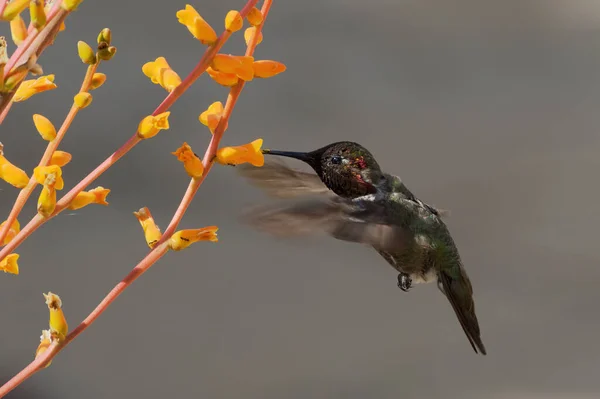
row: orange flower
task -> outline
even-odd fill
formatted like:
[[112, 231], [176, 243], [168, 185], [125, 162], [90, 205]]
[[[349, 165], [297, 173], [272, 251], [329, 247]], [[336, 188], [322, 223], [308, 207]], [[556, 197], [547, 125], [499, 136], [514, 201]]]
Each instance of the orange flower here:
[[218, 101], [211, 104], [208, 109], [201, 113], [199, 117], [199, 121], [203, 124], [208, 127], [213, 134], [221, 119], [224, 110], [223, 105], [221, 102]]
[[268, 78], [280, 74], [286, 70], [286, 66], [283, 64], [276, 61], [266, 60], [262, 60], [253, 62], [254, 77], [259, 78]]
[[56, 165], [60, 167], [62, 167], [69, 163], [73, 156], [69, 153], [64, 151], [57, 150], [52, 154], [51, 159], [49, 165]]
[[231, 87], [237, 84], [239, 80], [238, 76], [234, 73], [226, 73], [217, 71], [210, 67], [208, 67], [206, 71], [212, 79], [222, 86]]
[[[16, 218], [9, 228], [7, 233], [4, 239], [4, 242], [0, 245], [5, 245], [7, 244], [19, 233], [20, 229], [20, 224]], [[0, 224], [0, 232], [6, 223], [6, 221]]]
[[231, 165], [236, 165], [245, 163], [249, 163], [255, 166], [259, 167], [264, 165], [264, 156], [261, 150], [263, 140], [259, 138], [250, 143], [240, 146], [220, 148], [217, 152], [217, 161], [222, 164]]
[[162, 113], [155, 116], [151, 115], [145, 117], [140, 123], [138, 127], [138, 136], [142, 139], [147, 139], [155, 136], [161, 130], [165, 130], [169, 129], [169, 125], [168, 118], [170, 114], [170, 110], [166, 112]]
[[172, 154], [176, 156], [178, 160], [182, 162], [186, 171], [190, 177], [195, 178], [199, 178], [203, 175], [204, 169], [202, 162], [199, 157], [195, 154], [190, 146], [185, 142], [184, 142], [182, 146], [174, 152]]
[[171, 68], [164, 57], [158, 57], [155, 61], [149, 62], [143, 65], [142, 70], [145, 75], [150, 78], [152, 82], [159, 85], [169, 92], [176, 88], [181, 83], [181, 79], [177, 73], [173, 70]]
[[74, 210], [79, 209], [83, 207], [93, 203], [107, 206], [106, 197], [110, 193], [110, 189], [106, 189], [100, 186], [99, 186], [91, 190], [80, 192], [71, 202], [68, 207], [69, 209]]
[[29, 178], [24, 171], [13, 164], [4, 157], [1, 144], [0, 145], [0, 178], [13, 186], [21, 189], [25, 187], [29, 183]]
[[177, 231], [169, 240], [169, 248], [173, 250], [178, 251], [186, 248], [193, 243], [200, 241], [205, 241], [218, 242], [217, 233], [219, 227], [215, 226], [203, 227], [205, 228], [184, 230]]
[[34, 177], [36, 181], [40, 184], [47, 185], [52, 187], [58, 190], [62, 190], [64, 187], [64, 181], [62, 177], [62, 172], [61, 168], [57, 165], [51, 165], [47, 166], [39, 166], [34, 169]]
[[226, 16], [225, 21], [225, 27], [227, 31], [231, 32], [235, 32], [239, 30], [243, 27], [243, 19], [241, 15], [238, 11], [234, 10], [230, 10]]
[[161, 237], [161, 233], [159, 228], [156, 224], [151, 214], [150, 210], [146, 207], [139, 209], [139, 212], [134, 212], [134, 214], [140, 223], [143, 229], [145, 237], [147, 243], [150, 248], [154, 248], [154, 247]]
[[18, 275], [19, 273], [19, 267], [17, 262], [19, 257], [19, 255], [14, 253], [7, 255], [3, 260], [0, 261], [0, 271], [5, 271], [3, 272]]
[[53, 74], [45, 76], [42, 76], [34, 80], [27, 80], [23, 82], [19, 87], [13, 98], [13, 102], [18, 102], [25, 101], [33, 95], [46, 91], [56, 89], [56, 84], [54, 84], [54, 75]]
[[179, 22], [187, 27], [190, 33], [203, 44], [208, 45], [212, 45], [217, 39], [217, 35], [214, 30], [200, 15], [191, 5], [187, 4], [184, 10], [180, 10], [175, 14]]

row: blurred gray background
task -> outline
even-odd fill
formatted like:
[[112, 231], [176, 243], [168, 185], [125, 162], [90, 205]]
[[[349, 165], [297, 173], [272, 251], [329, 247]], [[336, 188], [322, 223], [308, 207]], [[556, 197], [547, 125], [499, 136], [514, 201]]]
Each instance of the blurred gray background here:
[[[386, 170], [400, 175], [421, 199], [453, 211], [448, 221], [474, 285], [477, 309], [488, 357], [474, 355], [450, 307], [434, 285], [418, 286], [406, 295], [396, 287], [396, 274], [372, 249], [319, 236], [291, 242], [257, 233], [237, 219], [241, 209], [267, 198], [236, 175], [234, 168], [214, 167], [180, 228], [219, 225], [219, 244], [202, 243], [182, 252], [168, 254], [119, 298], [99, 320], [55, 359], [52, 365], [10, 394], [10, 398], [297, 398], [589, 399], [600, 396], [600, 345], [598, 225], [598, 172], [600, 165], [600, 2], [596, 0], [369, 0], [275, 1], [255, 57], [283, 61], [289, 68], [282, 76], [248, 83], [235, 110], [223, 143], [235, 146], [263, 136], [267, 148], [310, 150], [336, 140], [356, 140], [372, 150]], [[170, 130], [140, 145], [93, 184], [111, 188], [110, 207], [92, 206], [54, 219], [19, 247], [21, 275], [0, 275], [2, 330], [0, 382], [11, 377], [31, 360], [48, 317], [42, 292], [59, 293], [72, 329], [148, 251], [133, 211], [148, 205], [161, 228], [167, 225], [189, 181], [181, 165], [171, 153], [185, 140], [202, 155], [211, 135], [196, 118], [212, 101], [225, 101], [227, 90], [203, 76], [172, 109]], [[0, 132], [8, 156], [30, 172], [46, 146], [33, 127], [31, 115], [40, 112], [60, 126], [86, 70], [75, 53], [78, 39], [93, 43], [102, 27], [111, 27], [118, 56], [100, 67], [109, 79], [77, 118], [60, 148], [75, 155], [64, 171], [67, 191], [134, 133], [140, 119], [160, 104], [166, 92], [142, 75], [141, 65], [162, 55], [183, 78], [205, 50], [174, 17], [185, 1], [85, 1], [41, 60], [45, 73], [55, 73], [58, 89], [14, 105]], [[243, 0], [190, 1], [220, 33], [226, 11], [242, 7]], [[0, 215], [7, 215], [18, 190], [2, 183], [0, 194]], [[240, 31], [222, 51], [241, 54], [245, 45]], [[25, 224], [34, 211], [38, 191], [20, 221]], [[0, 33], [10, 35], [5, 22]]]

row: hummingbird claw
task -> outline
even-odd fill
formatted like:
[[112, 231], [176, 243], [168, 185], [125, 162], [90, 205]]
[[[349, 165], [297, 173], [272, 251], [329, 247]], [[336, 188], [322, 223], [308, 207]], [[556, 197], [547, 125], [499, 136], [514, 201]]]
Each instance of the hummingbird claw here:
[[398, 276], [398, 286], [402, 291], [407, 292], [408, 292], [411, 287], [412, 283], [412, 279], [409, 275], [404, 273], [400, 273]]

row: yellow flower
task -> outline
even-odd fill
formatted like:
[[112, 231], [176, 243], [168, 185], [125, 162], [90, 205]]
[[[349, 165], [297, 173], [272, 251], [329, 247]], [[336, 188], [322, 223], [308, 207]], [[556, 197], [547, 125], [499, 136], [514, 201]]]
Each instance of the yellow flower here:
[[33, 117], [34, 124], [38, 132], [44, 140], [48, 141], [52, 141], [56, 136], [57, 132], [54, 126], [49, 119], [39, 114], [34, 114]]
[[63, 0], [61, 7], [67, 11], [75, 11], [80, 4], [83, 0]]
[[106, 197], [110, 193], [110, 189], [106, 189], [100, 186], [99, 186], [89, 191], [83, 191], [78, 194], [77, 195], [68, 206], [69, 209], [74, 210], [79, 209], [90, 204], [94, 203], [107, 206]]
[[243, 19], [241, 15], [238, 11], [234, 10], [230, 10], [226, 16], [225, 21], [225, 29], [230, 32], [235, 32], [239, 30], [243, 27]]
[[181, 230], [176, 232], [169, 240], [169, 248], [173, 250], [178, 251], [186, 248], [193, 243], [200, 241], [205, 241], [218, 242], [217, 234], [218, 228], [217, 226], [210, 226], [198, 229]]
[[211, 66], [214, 70], [228, 74], [235, 74], [240, 78], [246, 81], [252, 80], [254, 72], [253, 71], [253, 57], [247, 56], [236, 56], [224, 54], [216, 54], [211, 63]]
[[256, 26], [261, 24], [263, 20], [263, 16], [261, 11], [257, 8], [253, 7], [247, 15], [247, 17], [246, 17], [248, 21], [251, 25]]
[[268, 60], [261, 60], [253, 62], [254, 77], [259, 78], [268, 78], [280, 74], [286, 70], [286, 66], [280, 62]]
[[[37, 350], [36, 348], [35, 358], [37, 358], [43, 354], [48, 348], [51, 345], [52, 341], [52, 336], [50, 330], [42, 330], [42, 334], [40, 337], [40, 345], [39, 343]], [[49, 360], [43, 367], [45, 368], [49, 366], [53, 360]]]
[[175, 14], [179, 22], [187, 27], [191, 34], [203, 44], [208, 45], [212, 45], [217, 39], [217, 35], [214, 30], [200, 15], [191, 5], [187, 4], [184, 10], [180, 10]]
[[[15, 219], [9, 228], [7, 233], [4, 239], [4, 242], [0, 245], [6, 245], [19, 233], [20, 229], [20, 224], [17, 219]], [[6, 223], [6, 221], [0, 224], [0, 230], [1, 232], [3, 227]]]
[[48, 166], [39, 166], [34, 169], [34, 177], [36, 181], [40, 184], [49, 186], [58, 190], [62, 190], [64, 187], [64, 181], [62, 177], [62, 171], [59, 165], [50, 165]]
[[235, 165], [246, 163], [250, 163], [251, 165], [260, 167], [264, 165], [264, 156], [261, 151], [261, 147], [263, 143], [263, 140], [259, 138], [250, 143], [240, 146], [220, 148], [217, 152], [217, 159], [220, 164]]
[[148, 208], [144, 207], [139, 210], [138, 212], [134, 212], [134, 214], [140, 223], [143, 229], [146, 241], [149, 247], [152, 248], [154, 247], [161, 237], [161, 233], [159, 228], [156, 224]]
[[48, 294], [44, 294], [45, 302], [48, 307], [50, 315], [49, 320], [49, 325], [51, 333], [57, 335], [59, 339], [64, 339], [68, 332], [68, 324], [62, 309], [62, 302], [59, 296], [49, 291]]
[[149, 62], [143, 65], [142, 70], [145, 75], [151, 79], [152, 83], [158, 84], [169, 92], [176, 88], [181, 82], [179, 75], [174, 71], [171, 68], [164, 57], [158, 57], [155, 61]]
[[44, 9], [45, 1], [43, 0], [30, 0], [30, 16], [32, 24], [37, 30], [41, 30], [41, 29], [46, 23], [46, 14]]
[[19, 269], [17, 261], [18, 261], [20, 255], [16, 254], [17, 253], [12, 253], [7, 256], [2, 260], [0, 262], [0, 271], [5, 271], [3, 272], [18, 275], [19, 273]]
[[[247, 28], [244, 33], [244, 38], [247, 46], [250, 45], [250, 40], [255, 33], [257, 29], [254, 25], [251, 27]], [[262, 30], [259, 34], [257, 41], [257, 45], [261, 43], [263, 41], [263, 37]]]
[[54, 211], [56, 206], [56, 190], [54, 186], [50, 185], [44, 184], [41, 191], [40, 195], [38, 199], [37, 210], [39, 214], [45, 218], [49, 217]]
[[19, 14], [15, 18], [10, 21], [10, 27], [12, 39], [15, 45], [19, 46], [21, 42], [25, 40], [28, 37], [27, 28], [24, 21]]
[[57, 87], [54, 83], [54, 75], [52, 74], [46, 76], [42, 76], [34, 80], [27, 80], [23, 82], [19, 87], [13, 98], [13, 102], [19, 102], [24, 101], [31, 97], [32, 95], [46, 91], [55, 89]]
[[150, 115], [145, 117], [140, 123], [138, 127], [138, 136], [142, 139], [147, 139], [155, 136], [160, 130], [164, 130], [169, 129], [169, 125], [168, 118], [170, 114], [170, 110], [166, 112], [162, 113], [155, 116]]
[[176, 156], [178, 160], [182, 162], [186, 171], [190, 177], [195, 178], [199, 178], [203, 175], [204, 169], [202, 162], [199, 157], [195, 154], [190, 146], [185, 142], [184, 142], [182, 146], [174, 152], [171, 153]]
[[6, 159], [3, 154], [0, 145], [0, 179], [4, 180], [15, 187], [20, 189], [26, 186], [29, 182], [29, 178], [25, 172], [21, 169], [16, 166]]
[[69, 163], [73, 156], [69, 153], [64, 151], [57, 150], [52, 154], [51, 159], [49, 165], [56, 165], [60, 167], [62, 167]]
[[206, 71], [212, 79], [216, 81], [219, 84], [228, 87], [234, 86], [238, 83], [239, 79], [237, 75], [233, 73], [226, 73], [217, 71], [210, 67], [208, 67]]
[[92, 96], [89, 92], [80, 92], [74, 96], [74, 103], [79, 109], [83, 109], [90, 105], [92, 101], [93, 97]]
[[201, 113], [199, 117], [199, 121], [204, 125], [208, 127], [213, 134], [221, 119], [224, 110], [223, 105], [220, 101], [218, 101], [211, 104], [208, 109]]

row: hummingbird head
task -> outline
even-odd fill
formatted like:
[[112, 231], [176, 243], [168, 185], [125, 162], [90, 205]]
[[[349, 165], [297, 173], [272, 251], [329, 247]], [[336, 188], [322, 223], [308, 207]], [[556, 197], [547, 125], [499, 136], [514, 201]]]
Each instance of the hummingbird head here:
[[367, 149], [354, 142], [344, 141], [330, 144], [310, 152], [293, 152], [263, 149], [264, 154], [281, 156], [299, 159], [310, 165], [328, 188], [341, 197], [353, 198], [376, 192], [375, 186], [382, 177], [381, 169], [372, 154]]

